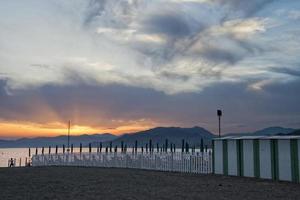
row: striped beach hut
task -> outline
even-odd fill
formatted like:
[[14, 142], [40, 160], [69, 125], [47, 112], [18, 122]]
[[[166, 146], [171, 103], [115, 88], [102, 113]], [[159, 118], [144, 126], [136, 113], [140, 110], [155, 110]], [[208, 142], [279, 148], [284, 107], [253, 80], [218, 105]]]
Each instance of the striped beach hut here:
[[216, 174], [220, 174], [234, 176], [256, 177], [258, 178], [278, 180], [287, 181], [300, 182], [299, 173], [300, 175], [300, 136], [245, 136], [241, 137], [229, 137], [217, 138], [213, 140], [213, 172]]

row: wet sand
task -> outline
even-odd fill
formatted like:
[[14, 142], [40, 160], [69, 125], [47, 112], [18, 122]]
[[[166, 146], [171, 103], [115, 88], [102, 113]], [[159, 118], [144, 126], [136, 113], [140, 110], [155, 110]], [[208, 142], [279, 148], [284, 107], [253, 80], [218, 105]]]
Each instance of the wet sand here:
[[0, 200], [14, 200], [18, 199], [27, 200], [40, 200], [44, 199], [55, 200], [64, 200], [73, 199], [88, 200], [99, 199], [103, 200], [110, 199], [136, 199], [138, 200], [149, 199], [153, 200], [158, 199], [168, 199], [177, 200], [181, 199], [218, 200], [222, 199], [239, 200], [253, 199], [257, 200], [262, 199], [294, 199], [292, 200], [300, 199], [300, 184], [296, 184], [287, 182], [275, 182], [250, 178], [230, 177], [211, 175], [201, 175], [177, 173], [159, 172], [129, 169], [114, 169], [92, 168], [66, 167], [45, 167], [41, 168], [0, 168]]

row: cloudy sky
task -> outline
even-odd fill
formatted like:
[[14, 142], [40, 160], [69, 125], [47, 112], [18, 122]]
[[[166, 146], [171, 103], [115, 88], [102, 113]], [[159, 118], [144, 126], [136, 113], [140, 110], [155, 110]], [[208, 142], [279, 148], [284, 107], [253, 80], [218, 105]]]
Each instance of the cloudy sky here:
[[110, 132], [119, 134], [141, 130], [157, 126], [180, 126], [184, 127], [201, 126], [213, 132], [217, 131], [216, 109], [220, 108], [224, 109], [223, 128], [224, 132], [246, 132], [269, 126], [300, 127], [300, 2], [293, 0], [109, 0], [0, 0], [0, 137], [7, 138], [30, 136], [64, 134], [67, 120], [72, 120], [74, 134]]

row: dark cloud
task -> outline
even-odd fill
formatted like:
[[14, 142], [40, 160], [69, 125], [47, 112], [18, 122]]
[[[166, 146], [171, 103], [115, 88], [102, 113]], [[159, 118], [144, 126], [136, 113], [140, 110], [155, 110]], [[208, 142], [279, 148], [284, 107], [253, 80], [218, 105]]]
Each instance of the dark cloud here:
[[[220, 64], [228, 64], [232, 65], [242, 60], [250, 55], [263, 54], [265, 51], [265, 47], [260, 47], [259, 45], [249, 41], [245, 38], [238, 38], [231, 34], [226, 34], [219, 36], [213, 36], [204, 32], [215, 25], [222, 27], [228, 19], [222, 18], [217, 22], [220, 24], [207, 23], [208, 20], [204, 19], [195, 20], [187, 13], [179, 9], [175, 11], [173, 10], [176, 8], [164, 10], [146, 17], [141, 23], [142, 29], [140, 30], [142, 33], [153, 34], [158, 34], [163, 35], [167, 42], [158, 46], [150, 46], [147, 44], [135, 44], [134, 46], [142, 53], [151, 58], [155, 64], [163, 64], [172, 62], [176, 58], [192, 57], [195, 60], [204, 58], [213, 63]], [[272, 1], [247, 1], [233, 0], [231, 1], [215, 0], [219, 3], [224, 4], [228, 4], [235, 9], [239, 8], [250, 14], [254, 14], [254, 10], [259, 10]], [[202, 43], [202, 49], [196, 52], [190, 51], [198, 43]], [[229, 48], [225, 48], [222, 43], [224, 41], [230, 44]]]
[[0, 78], [0, 97], [3, 97], [7, 95], [5, 88], [6, 86], [6, 81], [5, 80]]
[[189, 76], [184, 75], [180, 75], [170, 72], [163, 72], [161, 73], [162, 77], [173, 79], [181, 80], [183, 81], [187, 81], [189, 78]]
[[283, 68], [272, 68], [271, 71], [278, 73], [285, 74], [293, 76], [300, 77], [300, 71], [298, 70], [294, 70], [296, 69], [281, 67]]
[[219, 48], [207, 48], [199, 54], [202, 56], [209, 60], [210, 60], [216, 63], [225, 63], [234, 64], [240, 60], [244, 57], [244, 55], [238, 52], [234, 52], [227, 50]]
[[143, 27], [142, 31], [152, 34], [161, 34], [168, 37], [175, 38], [179, 38], [186, 37], [190, 36], [191, 32], [191, 30], [189, 26], [189, 22], [185, 21], [183, 17], [178, 13], [172, 13], [174, 12], [170, 13], [155, 15], [151, 16], [143, 21]]
[[244, 13], [245, 17], [249, 17], [255, 14], [263, 9], [269, 4], [276, 1], [277, 0], [213, 0], [213, 1], [223, 5], [228, 5], [232, 8], [243, 13]]
[[150, 119], [166, 126], [176, 125], [181, 126], [190, 126], [199, 125], [212, 130], [216, 130], [217, 119], [215, 115], [216, 108], [222, 108], [224, 112], [224, 130], [229, 131], [238, 131], [253, 130], [264, 127], [273, 125], [290, 126], [296, 126], [299, 122], [300, 107], [298, 106], [300, 99], [300, 82], [296, 81], [285, 84], [279, 84], [275, 83], [264, 88], [263, 93], [247, 90], [247, 83], [233, 84], [225, 84], [212, 86], [208, 88], [201, 93], [178, 94], [169, 96], [149, 89], [144, 89], [114, 85], [102, 86], [101, 87], [81, 84], [76, 86], [45, 86], [39, 89], [23, 91], [15, 91], [13, 95], [6, 95], [4, 88], [6, 83], [3, 80], [0, 85], [0, 118], [13, 121], [25, 121], [43, 123], [59, 120], [63, 122], [70, 118], [75, 123], [80, 125], [103, 126], [112, 127], [117, 124], [111, 120], [123, 119], [127, 124], [129, 120]]
[[84, 25], [88, 25], [94, 21], [96, 17], [101, 16], [105, 10], [105, 6], [107, 2], [107, 0], [87, 0], [89, 1], [87, 9], [85, 15], [83, 23]]
[[[204, 40], [203, 41], [204, 46], [202, 50], [196, 52], [204, 58], [209, 60], [214, 63], [219, 64], [225, 63], [228, 64], [233, 65], [242, 60], [246, 57], [256, 55], [261, 55], [267, 51], [263, 48], [252, 42], [244, 40], [244, 41], [240, 39], [229, 36], [223, 36], [223, 40], [231, 41], [229, 42], [235, 47], [233, 48], [229, 47], [225, 48], [222, 44], [221, 41], [220, 43], [216, 42], [212, 42], [212, 44], [209, 43]], [[217, 41], [220, 41], [219, 37]]]
[[167, 42], [160, 44], [156, 44], [156, 46], [150, 45], [146, 43], [135, 43], [133, 46], [139, 51], [152, 59], [153, 63], [161, 65], [172, 62], [174, 58], [184, 56], [189, 49], [196, 43], [199, 38], [199, 35], [208, 28], [207, 24], [200, 19], [195, 20], [188, 12], [183, 11], [181, 7], [175, 6], [170, 6], [166, 8], [162, 7], [159, 11], [151, 13], [143, 17], [141, 21], [139, 21], [140, 26], [139, 33], [145, 34], [149, 34], [160, 35]]

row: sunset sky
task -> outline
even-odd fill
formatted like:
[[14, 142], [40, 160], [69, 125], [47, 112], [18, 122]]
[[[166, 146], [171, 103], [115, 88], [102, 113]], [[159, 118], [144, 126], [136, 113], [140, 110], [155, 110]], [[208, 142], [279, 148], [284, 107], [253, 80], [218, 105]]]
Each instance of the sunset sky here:
[[0, 4], [0, 138], [10, 138], [59, 135], [66, 134], [67, 121], [72, 120], [72, 133], [76, 134], [109, 132], [117, 134], [133, 132], [159, 126], [179, 126], [184, 127], [201, 126], [213, 132], [217, 132], [217, 121], [216, 110], [220, 108], [224, 111], [223, 124], [223, 132], [247, 132], [270, 126], [300, 127], [300, 1], [295, 0], [60, 0], [2, 0]]

